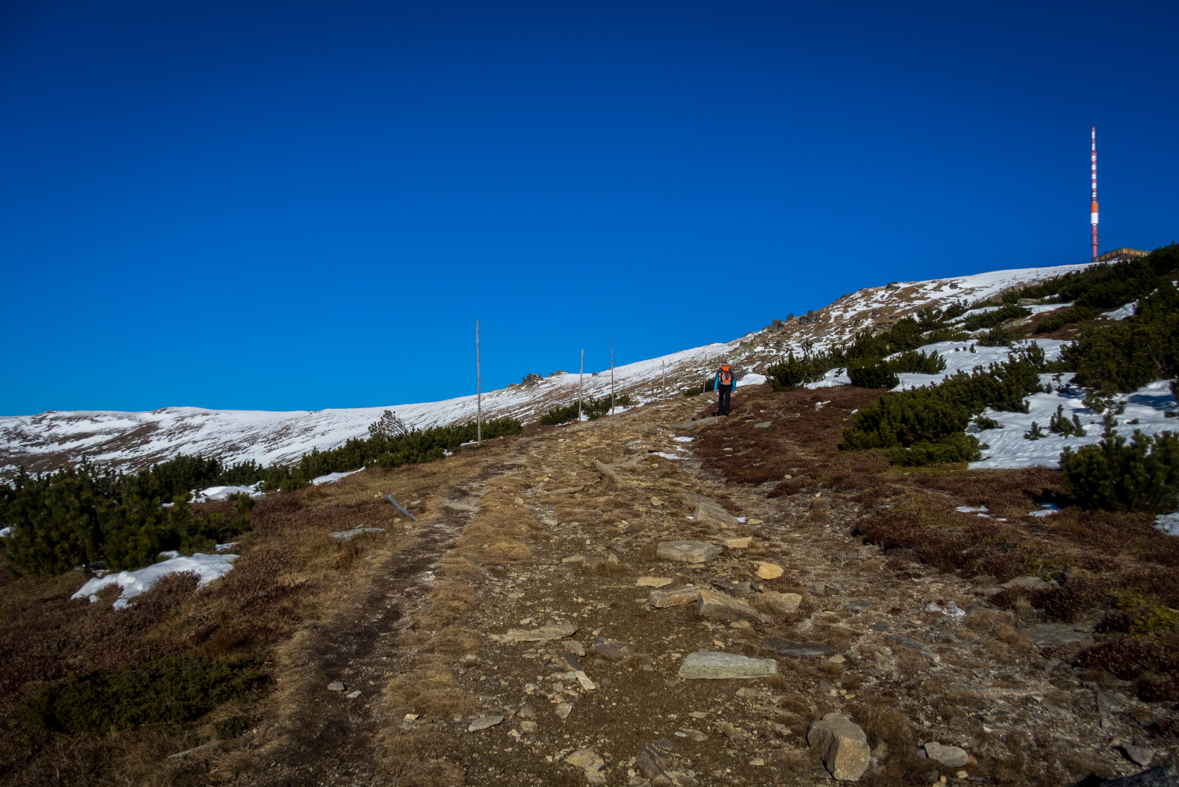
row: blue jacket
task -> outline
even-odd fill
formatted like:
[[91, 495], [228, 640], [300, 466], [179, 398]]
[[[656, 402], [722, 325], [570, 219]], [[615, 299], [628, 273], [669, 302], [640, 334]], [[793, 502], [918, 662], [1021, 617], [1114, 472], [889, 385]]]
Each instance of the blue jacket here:
[[[730, 374], [732, 375], [731, 389], [735, 391], [737, 387], [737, 382], [735, 373], [730, 370]], [[721, 385], [721, 370], [718, 369], [716, 377], [715, 386], [718, 390]]]

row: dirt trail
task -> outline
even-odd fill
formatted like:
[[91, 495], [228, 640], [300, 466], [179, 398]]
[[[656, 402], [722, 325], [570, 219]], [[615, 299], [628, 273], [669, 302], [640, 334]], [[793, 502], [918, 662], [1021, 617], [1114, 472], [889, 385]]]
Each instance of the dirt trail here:
[[[520, 439], [513, 455], [450, 489], [444, 513], [420, 524], [413, 541], [387, 559], [380, 579], [321, 633], [300, 706], [268, 773], [250, 775], [259, 784], [754, 784], [807, 785], [831, 783], [831, 776], [805, 739], [809, 725], [831, 711], [842, 713], [865, 729], [873, 758], [863, 780], [897, 785], [984, 778], [987, 782], [1073, 784], [1076, 773], [1123, 774], [1139, 771], [1115, 747], [1133, 741], [1134, 693], [1116, 685], [1087, 683], [1069, 666], [1047, 661], [1010, 615], [988, 607], [983, 589], [904, 560], [890, 560], [852, 534], [859, 506], [831, 492], [767, 499], [764, 489], [727, 486], [692, 457], [690, 421], [702, 403], [690, 398]], [[685, 658], [698, 650], [775, 660], [778, 675], [759, 679], [698, 680], [679, 677]], [[654, 608], [646, 576], [711, 590], [720, 602]], [[722, 546], [714, 562], [691, 564], [659, 559], [657, 544], [682, 539]], [[969, 760], [956, 766], [921, 758], [926, 742], [962, 748]], [[444, 600], [436, 581], [474, 591], [448, 615], [426, 614]], [[695, 517], [698, 503], [717, 500], [744, 521]], [[400, 675], [440, 677], [443, 690], [408, 693]], [[365, 694], [353, 702], [323, 688], [337, 677]], [[765, 579], [757, 574], [762, 562], [782, 568], [781, 577]], [[1035, 635], [1069, 637], [1063, 629]]]

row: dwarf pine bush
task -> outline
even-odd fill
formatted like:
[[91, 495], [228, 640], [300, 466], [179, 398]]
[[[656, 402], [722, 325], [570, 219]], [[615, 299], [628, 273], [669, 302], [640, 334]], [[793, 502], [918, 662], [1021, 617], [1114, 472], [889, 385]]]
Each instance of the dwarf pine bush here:
[[1138, 511], [1150, 513], [1170, 513], [1179, 508], [1179, 437], [1170, 432], [1152, 437], [1135, 430], [1132, 441], [1128, 443], [1125, 437], [1114, 432], [1113, 416], [1107, 415], [1102, 440], [1096, 445], [1085, 446], [1075, 451], [1067, 446], [1061, 456], [1061, 466], [1066, 492], [1075, 503], [1084, 508], [1117, 511]]

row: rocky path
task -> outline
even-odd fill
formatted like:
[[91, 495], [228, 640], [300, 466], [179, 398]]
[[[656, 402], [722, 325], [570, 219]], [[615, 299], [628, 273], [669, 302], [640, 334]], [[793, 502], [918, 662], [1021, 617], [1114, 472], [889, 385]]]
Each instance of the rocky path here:
[[1079, 671], [1041, 656], [1040, 646], [1085, 635], [1066, 626], [1019, 630], [1014, 616], [987, 605], [988, 590], [882, 553], [852, 535], [859, 507], [827, 491], [767, 500], [762, 489], [729, 487], [695, 461], [690, 447], [700, 429], [725, 427], [691, 420], [702, 403], [684, 399], [520, 440], [518, 454], [452, 490], [446, 515], [424, 526], [416, 546], [388, 561], [388, 575], [347, 614], [359, 635], [339, 644], [333, 673], [367, 692], [385, 679], [384, 696], [350, 705], [319, 687], [313, 708], [323, 721], [315, 736], [291, 739], [287, 752], [308, 751], [275, 771], [274, 784], [748, 784], [811, 785], [858, 779], [885, 784], [919, 784], [939, 781], [1074, 784], [1077, 774], [1125, 775], [1163, 757], [1138, 746], [1134, 716], [1144, 710], [1125, 685], [1090, 682]]

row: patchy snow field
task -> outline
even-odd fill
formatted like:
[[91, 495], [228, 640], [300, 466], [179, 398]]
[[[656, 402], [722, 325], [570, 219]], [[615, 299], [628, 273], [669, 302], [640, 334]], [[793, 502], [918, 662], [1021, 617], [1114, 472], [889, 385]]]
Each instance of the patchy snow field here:
[[163, 578], [172, 574], [193, 573], [199, 577], [198, 590], [229, 572], [238, 556], [231, 554], [219, 554], [209, 555], [198, 553], [186, 557], [171, 553], [160, 553], [169, 555], [168, 559], [140, 570], [120, 572], [90, 579], [75, 593], [71, 595], [71, 599], [89, 598], [92, 603], [98, 600], [97, 593], [104, 588], [113, 584], [122, 588], [122, 593], [113, 605], [113, 609], [124, 609], [129, 606], [132, 599], [150, 589]]

